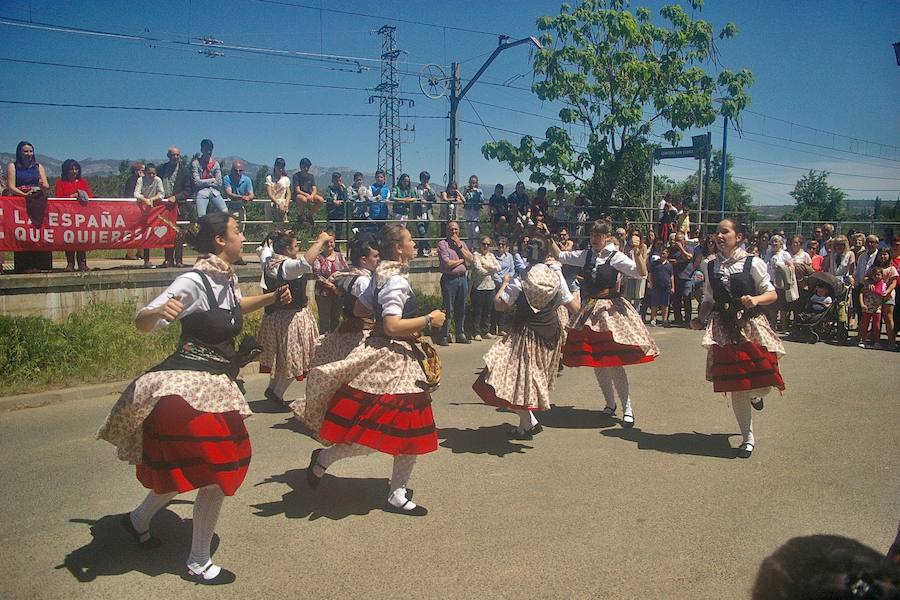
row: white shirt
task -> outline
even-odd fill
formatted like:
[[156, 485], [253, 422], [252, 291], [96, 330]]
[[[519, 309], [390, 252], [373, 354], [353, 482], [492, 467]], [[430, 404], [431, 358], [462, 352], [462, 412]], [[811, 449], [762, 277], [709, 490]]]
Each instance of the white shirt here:
[[[164, 305], [170, 298], [179, 297], [184, 309], [175, 320], [179, 320], [193, 313], [205, 311], [210, 309], [205, 287], [199, 274], [195, 272], [189, 272], [179, 275], [166, 289], [139, 312], [157, 309]], [[217, 302], [218, 307], [230, 310], [243, 299], [242, 298], [236, 274], [233, 279], [234, 296], [230, 291], [231, 285], [218, 283], [214, 279], [207, 277]], [[154, 325], [153, 330], [157, 330], [171, 323], [161, 317]]]
[[768, 274], [770, 279], [773, 280], [776, 278], [776, 266], [792, 265], [792, 258], [789, 252], [783, 249], [778, 252], [771, 252], [771, 253], [767, 261], [768, 265]]
[[[638, 270], [635, 262], [626, 253], [617, 250], [614, 244], [610, 243], [600, 252], [595, 254], [595, 266], [606, 263], [611, 253], [616, 252], [610, 261], [610, 265], [625, 276], [633, 278], [643, 278], [644, 276]], [[561, 251], [558, 260], [563, 264], [580, 267], [584, 266], [585, 259], [584, 255], [588, 250]]]
[[[300, 278], [304, 275], [312, 272], [312, 268], [302, 255], [295, 259], [286, 259], [281, 264], [282, 272], [285, 280], [291, 280]], [[278, 277], [277, 268], [270, 265], [273, 254], [273, 249], [264, 247], [260, 254], [261, 265], [262, 271], [272, 277]]]
[[871, 255], [866, 251], [864, 251], [856, 256], [856, 266], [854, 278], [857, 285], [861, 285], [864, 281], [866, 275], [873, 265], [877, 257], [878, 251], [873, 252]]
[[[382, 308], [382, 316], [402, 316], [403, 307], [412, 293], [412, 289], [407, 279], [400, 275], [393, 275], [388, 280], [378, 293], [378, 302]], [[358, 298], [359, 302], [371, 310], [374, 310], [374, 302], [375, 284], [370, 284], [366, 289]]]
[[[757, 257], [753, 257], [751, 265], [751, 275], [757, 290], [757, 295], [775, 290], [768, 273], [767, 265], [763, 260]], [[714, 303], [714, 299], [711, 280], [709, 274], [713, 261], [718, 260], [717, 255], [713, 255], [705, 260], [701, 265], [704, 277], [704, 282], [702, 302]], [[726, 266], [721, 266], [719, 271], [723, 276], [723, 282], [727, 284], [727, 279], [732, 275], [743, 272], [745, 259], [730, 262]]]

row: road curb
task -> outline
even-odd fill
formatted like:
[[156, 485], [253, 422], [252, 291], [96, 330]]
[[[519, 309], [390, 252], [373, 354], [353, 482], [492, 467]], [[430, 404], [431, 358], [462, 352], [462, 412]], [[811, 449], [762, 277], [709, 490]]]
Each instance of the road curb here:
[[[127, 387], [131, 380], [122, 380], [120, 381], [58, 389], [6, 397], [0, 397], [0, 413], [83, 400], [114, 394], [119, 394]], [[247, 383], [270, 377], [269, 374], [247, 373], [241, 376]]]

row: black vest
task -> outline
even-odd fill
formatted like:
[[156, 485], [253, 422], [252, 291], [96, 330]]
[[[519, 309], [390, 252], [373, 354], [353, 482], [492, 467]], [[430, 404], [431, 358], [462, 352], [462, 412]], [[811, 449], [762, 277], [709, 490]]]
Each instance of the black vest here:
[[307, 280], [303, 277], [289, 280], [285, 280], [283, 270], [283, 263], [278, 266], [277, 272], [275, 277], [271, 276], [268, 269], [264, 272], [264, 280], [266, 289], [271, 292], [284, 285], [288, 286], [290, 290], [292, 298], [291, 302], [287, 304], [275, 303], [265, 307], [265, 313], [270, 314], [279, 310], [290, 310], [296, 312], [301, 310], [308, 305], [307, 286]]
[[[609, 256], [605, 262], [595, 266], [596, 258], [593, 249], [589, 249], [586, 253], [585, 262], [581, 270], [581, 274], [583, 278], [581, 285], [581, 290], [582, 302], [604, 290], [615, 289], [618, 281], [618, 271], [610, 264], [617, 251], [613, 251]], [[609, 296], [614, 298], [614, 293]]]
[[243, 318], [240, 305], [237, 301], [232, 282], [229, 286], [233, 307], [229, 309], [220, 308], [207, 276], [200, 271], [194, 270], [199, 276], [205, 289], [209, 310], [196, 312], [180, 319], [181, 333], [177, 351], [160, 364], [150, 369], [150, 372], [170, 370], [193, 370], [228, 375], [235, 379], [239, 368], [232, 363], [236, 356], [235, 339], [241, 332], [243, 325]]
[[534, 332], [540, 341], [546, 345], [552, 347], [556, 346], [559, 342], [562, 327], [557, 314], [557, 310], [561, 303], [558, 295], [546, 306], [534, 313], [523, 290], [517, 298], [515, 311], [513, 315], [513, 326], [527, 328]]
[[723, 281], [718, 261], [714, 260], [712, 264], [713, 269], [710, 278], [715, 303], [717, 307], [725, 307], [729, 305], [740, 306], [740, 298], [745, 295], [756, 295], [757, 293], [751, 270], [753, 257], [749, 255], [745, 260], [742, 271], [730, 275], [727, 287]]

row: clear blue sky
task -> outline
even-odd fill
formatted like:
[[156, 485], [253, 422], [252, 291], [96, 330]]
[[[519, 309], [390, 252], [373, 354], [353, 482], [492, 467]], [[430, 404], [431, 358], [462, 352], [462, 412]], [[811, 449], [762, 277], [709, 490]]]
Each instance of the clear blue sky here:
[[[381, 39], [373, 32], [386, 22], [397, 26], [398, 46], [406, 51], [401, 88], [416, 102], [402, 122], [416, 131], [404, 134], [403, 170], [415, 174], [426, 168], [440, 182], [447, 169], [447, 119], [448, 102], [430, 99], [420, 94], [416, 75], [422, 64], [462, 61], [463, 77], [473, 74], [497, 41], [490, 35], [284, 6], [296, 3], [521, 36], [534, 35], [537, 16], [558, 13], [558, 1], [361, 2], [312, 0], [228, 0], [210, 3], [166, 0], [149, 3], [118, 0], [99, 2], [18, 1], [0, 3], [0, 17], [164, 39], [154, 43], [13, 27], [0, 24], [0, 57], [130, 70], [129, 74], [1, 62], [4, 84], [0, 100], [179, 108], [377, 114], [364, 89], [328, 89], [241, 82], [248, 79], [366, 88], [377, 85], [380, 75], [378, 62], [363, 62], [371, 69], [362, 73], [338, 72], [319, 62], [226, 51], [224, 56], [207, 59], [182, 42], [210, 35], [228, 44], [378, 59]], [[900, 73], [890, 44], [900, 40], [900, 1], [862, 1], [730, 2], [711, 0], [701, 14], [717, 26], [734, 20], [742, 34], [718, 44], [722, 63], [729, 68], [749, 67], [756, 76], [743, 139], [730, 132], [728, 151], [736, 156], [735, 170], [758, 204], [791, 202], [787, 193], [805, 168], [832, 170], [832, 183], [846, 189], [849, 198], [898, 198], [900, 189]], [[0, 105], [0, 148], [11, 153], [19, 139], [30, 139], [40, 153], [60, 158], [111, 158], [162, 157], [166, 147], [175, 143], [187, 154], [197, 150], [201, 137], [213, 138], [217, 155], [240, 155], [251, 161], [270, 164], [276, 155], [284, 155], [292, 167], [305, 155], [318, 165], [375, 169], [377, 146], [376, 117], [315, 117], [153, 112]], [[491, 137], [481, 125], [462, 124], [461, 178], [476, 172], [484, 184], [515, 182], [516, 175], [503, 165], [482, 159], [480, 146]], [[490, 126], [541, 135], [552, 120], [465, 102], [460, 117]], [[528, 92], [494, 85], [475, 85], [468, 98], [555, 118], [559, 107], [543, 104]], [[529, 51], [522, 47], [505, 51], [485, 74], [485, 81], [530, 85]], [[687, 160], [665, 163], [661, 171], [681, 180], [697, 163]], [[142, 70], [232, 78], [239, 81], [208, 81], [147, 75]], [[721, 123], [711, 129], [716, 147], [721, 146]], [[494, 137], [518, 140], [518, 136], [494, 130]], [[635, 2], [657, 11], [663, 2]]]

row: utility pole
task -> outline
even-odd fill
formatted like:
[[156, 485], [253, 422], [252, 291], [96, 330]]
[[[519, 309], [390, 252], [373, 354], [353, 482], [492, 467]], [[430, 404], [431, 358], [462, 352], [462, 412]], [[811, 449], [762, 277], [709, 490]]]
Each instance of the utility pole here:
[[498, 45], [493, 52], [466, 85], [460, 91], [460, 67], [459, 63], [453, 63], [451, 67], [450, 110], [450, 124], [448, 182], [456, 181], [458, 172], [458, 153], [460, 140], [458, 136], [458, 112], [459, 106], [466, 94], [488, 67], [502, 51], [523, 44], [532, 43], [538, 50], [542, 49], [540, 42], [534, 37], [523, 38], [512, 42], [508, 42], [509, 36], [501, 35], [498, 41]]
[[721, 159], [720, 186], [720, 209], [721, 215], [720, 220], [725, 220], [725, 201], [726, 181], [727, 159], [727, 144], [728, 122], [728, 116], [723, 116], [723, 142]]
[[383, 37], [381, 57], [382, 65], [380, 84], [375, 88], [376, 94], [369, 96], [369, 104], [379, 99], [379, 129], [378, 168], [386, 172], [386, 179], [392, 186], [396, 184], [396, 178], [402, 170], [399, 110], [405, 104], [411, 107], [415, 104], [413, 100], [399, 97], [399, 81], [396, 62], [402, 51], [396, 48], [396, 27], [384, 25], [376, 32]]

